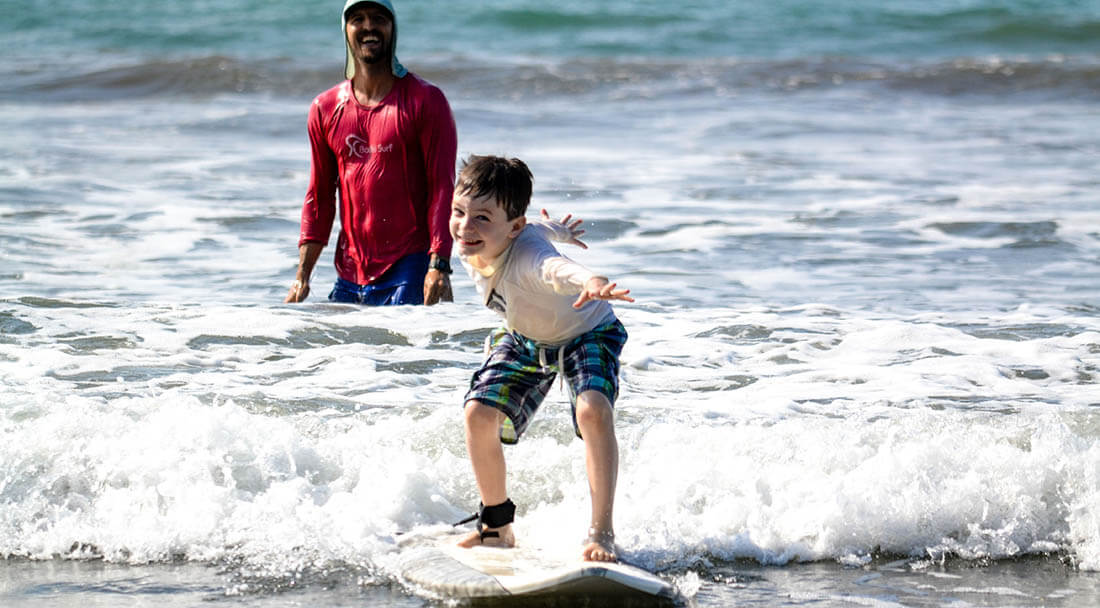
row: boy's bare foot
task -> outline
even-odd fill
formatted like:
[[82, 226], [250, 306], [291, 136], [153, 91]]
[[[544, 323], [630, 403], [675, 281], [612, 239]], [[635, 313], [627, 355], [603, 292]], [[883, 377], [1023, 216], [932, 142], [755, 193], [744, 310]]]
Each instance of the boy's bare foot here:
[[598, 531], [593, 528], [589, 530], [589, 535], [585, 542], [585, 545], [582, 551], [582, 557], [584, 561], [607, 562], [612, 562], [617, 561], [617, 554], [614, 541], [614, 533], [611, 531]]
[[[506, 548], [511, 548], [515, 546], [515, 539], [511, 524], [507, 524], [498, 528], [486, 528], [480, 532], [475, 530], [468, 535], [464, 537], [457, 543], [459, 547], [468, 548], [479, 546]], [[492, 535], [495, 531], [496, 535]]]

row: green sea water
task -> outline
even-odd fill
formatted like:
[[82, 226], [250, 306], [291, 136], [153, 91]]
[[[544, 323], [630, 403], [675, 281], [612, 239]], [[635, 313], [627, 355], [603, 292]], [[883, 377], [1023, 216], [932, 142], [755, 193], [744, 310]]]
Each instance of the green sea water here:
[[[409, 54], [570, 57], [584, 56], [798, 58], [829, 56], [866, 56], [908, 58], [1001, 55], [1090, 54], [1100, 50], [1100, 2], [1093, 0], [905, 0], [773, 1], [690, 0], [677, 3], [635, 0], [537, 2], [533, 0], [469, 0], [443, 3], [427, 0], [397, 2], [403, 47]], [[0, 45], [7, 62], [39, 58], [45, 53], [62, 63], [82, 64], [100, 55], [171, 56], [179, 54], [308, 59], [339, 57], [339, 13], [342, 1], [238, 0], [131, 1], [79, 0], [62, 5], [42, 0], [5, 0], [0, 3]]]

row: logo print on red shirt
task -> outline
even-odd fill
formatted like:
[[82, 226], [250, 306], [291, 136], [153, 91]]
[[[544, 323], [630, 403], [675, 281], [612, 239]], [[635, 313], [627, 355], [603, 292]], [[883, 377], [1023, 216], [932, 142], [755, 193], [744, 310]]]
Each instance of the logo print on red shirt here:
[[348, 147], [349, 155], [353, 157], [365, 158], [372, 154], [390, 152], [393, 150], [393, 144], [371, 146], [368, 141], [354, 134], [348, 136], [345, 141]]

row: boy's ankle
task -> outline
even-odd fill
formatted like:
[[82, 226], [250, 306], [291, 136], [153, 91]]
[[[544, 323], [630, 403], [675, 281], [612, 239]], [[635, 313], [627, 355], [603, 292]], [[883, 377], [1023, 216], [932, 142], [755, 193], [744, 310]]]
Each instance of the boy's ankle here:
[[586, 540], [586, 542], [596, 542], [602, 544], [606, 543], [613, 544], [615, 539], [615, 534], [613, 529], [601, 529], [596, 526], [590, 526]]

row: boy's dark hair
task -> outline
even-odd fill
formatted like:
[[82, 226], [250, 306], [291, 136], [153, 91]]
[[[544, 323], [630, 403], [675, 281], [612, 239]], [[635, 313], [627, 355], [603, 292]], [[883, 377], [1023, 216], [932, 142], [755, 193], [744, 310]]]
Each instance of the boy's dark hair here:
[[501, 206], [506, 213], [508, 220], [515, 219], [525, 214], [531, 199], [533, 179], [532, 173], [524, 162], [516, 158], [507, 159], [502, 157], [488, 155], [484, 156], [471, 155], [464, 161], [455, 186], [456, 193], [474, 198], [492, 196]]

